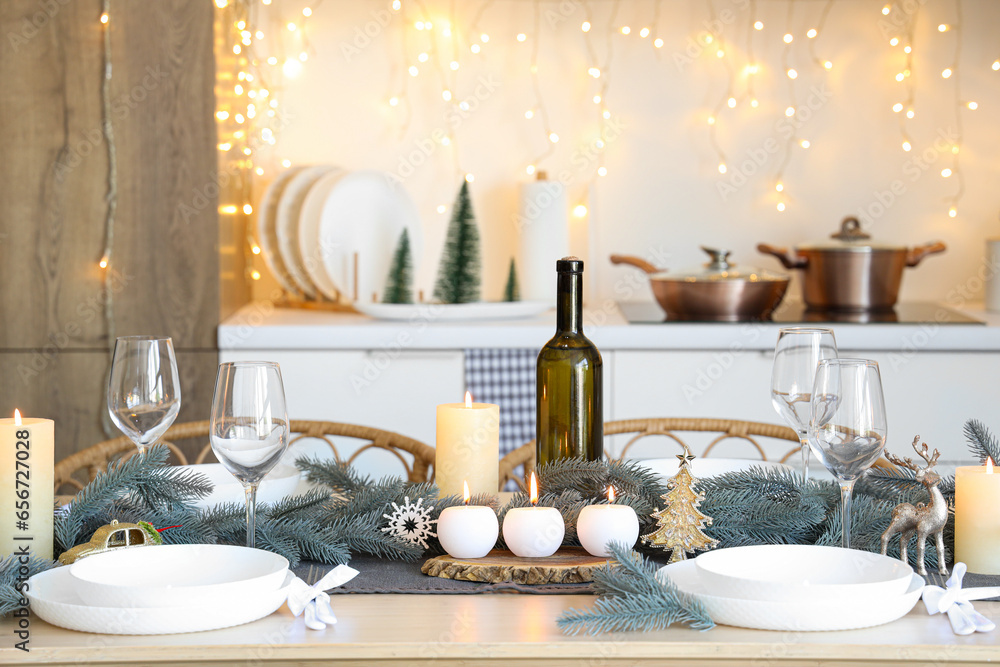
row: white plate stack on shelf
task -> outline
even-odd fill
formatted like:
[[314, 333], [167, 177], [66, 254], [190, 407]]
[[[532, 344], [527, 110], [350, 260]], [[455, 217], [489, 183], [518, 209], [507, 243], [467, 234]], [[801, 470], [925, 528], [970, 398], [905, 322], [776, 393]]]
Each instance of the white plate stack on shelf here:
[[379, 171], [348, 171], [332, 165], [291, 167], [277, 177], [266, 190], [258, 208], [257, 235], [267, 265], [283, 288], [311, 299], [354, 300], [367, 303], [381, 298], [396, 245], [404, 229], [408, 232], [415, 274], [423, 251], [423, 232], [417, 207], [401, 184], [390, 175]]
[[721, 624], [757, 629], [791, 631], [831, 631], [871, 627], [891, 622], [907, 614], [919, 599], [925, 583], [908, 564], [896, 559], [864, 551], [812, 545], [760, 545], [708, 551], [693, 559], [665, 566], [657, 576], [671, 580], [680, 590], [701, 602], [712, 619]]
[[63, 628], [85, 632], [140, 635], [183, 633], [230, 627], [254, 621], [274, 612], [285, 602], [293, 575], [286, 558], [266, 551], [236, 546], [202, 545], [164, 545], [124, 548], [88, 556], [69, 566], [60, 567], [35, 575], [30, 579], [27, 594], [32, 612], [45, 621]]

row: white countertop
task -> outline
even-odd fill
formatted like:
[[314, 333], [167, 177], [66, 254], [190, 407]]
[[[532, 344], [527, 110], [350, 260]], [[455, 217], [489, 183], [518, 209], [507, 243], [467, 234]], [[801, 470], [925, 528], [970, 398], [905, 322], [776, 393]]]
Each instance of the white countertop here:
[[[400, 322], [377, 320], [358, 314], [294, 308], [278, 308], [267, 302], [250, 303], [218, 326], [218, 343], [221, 350], [345, 350], [400, 349], [538, 348], [552, 336], [555, 324], [554, 309], [531, 319], [464, 322]], [[588, 305], [585, 309], [585, 332], [601, 350], [773, 350], [778, 329], [788, 323], [691, 323], [629, 324], [615, 301]], [[1000, 313], [986, 312], [979, 303], [962, 307], [944, 306], [983, 321], [987, 324], [838, 324], [834, 326], [840, 350], [900, 351], [1000, 351]]]

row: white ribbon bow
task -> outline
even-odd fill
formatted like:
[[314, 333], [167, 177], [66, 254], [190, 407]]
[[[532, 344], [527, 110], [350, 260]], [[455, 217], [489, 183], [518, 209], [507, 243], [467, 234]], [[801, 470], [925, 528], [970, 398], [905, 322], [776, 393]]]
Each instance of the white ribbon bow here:
[[951, 577], [946, 581], [946, 588], [930, 585], [923, 588], [922, 599], [929, 614], [947, 613], [954, 632], [960, 635], [967, 635], [976, 632], [990, 632], [996, 628], [994, 623], [974, 609], [971, 600], [980, 600], [1000, 595], [1000, 587], [983, 587], [962, 589], [962, 581], [967, 570], [965, 563], [957, 562], [954, 567]]
[[330, 603], [330, 597], [325, 591], [339, 586], [353, 579], [360, 572], [345, 565], [338, 565], [321, 578], [316, 584], [310, 586], [297, 576], [290, 582], [287, 603], [290, 610], [296, 617], [305, 612], [304, 621], [307, 627], [314, 630], [321, 630], [337, 622]]

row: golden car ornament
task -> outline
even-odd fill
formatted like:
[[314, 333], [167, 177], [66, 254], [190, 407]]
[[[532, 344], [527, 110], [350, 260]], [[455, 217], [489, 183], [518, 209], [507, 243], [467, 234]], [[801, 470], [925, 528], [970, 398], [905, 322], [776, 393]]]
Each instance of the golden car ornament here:
[[148, 522], [142, 521], [135, 523], [121, 522], [114, 520], [108, 525], [103, 525], [95, 531], [89, 541], [75, 546], [59, 556], [58, 560], [63, 565], [69, 565], [82, 558], [96, 554], [124, 548], [136, 548], [163, 544], [163, 540], [156, 528]]

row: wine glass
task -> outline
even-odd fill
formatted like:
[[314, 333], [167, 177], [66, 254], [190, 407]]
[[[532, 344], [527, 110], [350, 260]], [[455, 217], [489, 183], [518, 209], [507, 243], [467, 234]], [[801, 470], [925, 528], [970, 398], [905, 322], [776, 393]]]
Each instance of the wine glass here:
[[851, 497], [854, 483], [882, 455], [887, 431], [886, 414], [878, 363], [865, 359], [833, 359], [821, 361], [818, 365], [811, 402], [811, 416], [808, 432], [809, 443], [823, 464], [840, 481], [842, 504], [842, 546], [850, 549]]
[[824, 359], [837, 358], [838, 354], [833, 330], [824, 328], [792, 327], [780, 329], [772, 368], [771, 389], [772, 404], [783, 420], [798, 434], [801, 448], [804, 482], [809, 478], [809, 449], [807, 435], [810, 417], [810, 402], [817, 364]]
[[166, 431], [175, 420], [181, 406], [181, 393], [176, 360], [171, 339], [145, 336], [117, 337], [114, 349], [108, 388], [107, 403], [110, 416], [115, 425], [137, 445], [140, 456], [144, 455], [147, 447], [155, 443]]
[[278, 364], [271, 362], [230, 362], [219, 365], [212, 409], [209, 435], [212, 448], [222, 465], [242, 483], [246, 495], [247, 547], [255, 547], [255, 508], [257, 488], [262, 478], [276, 465], [287, 448], [289, 430], [282, 379]]

